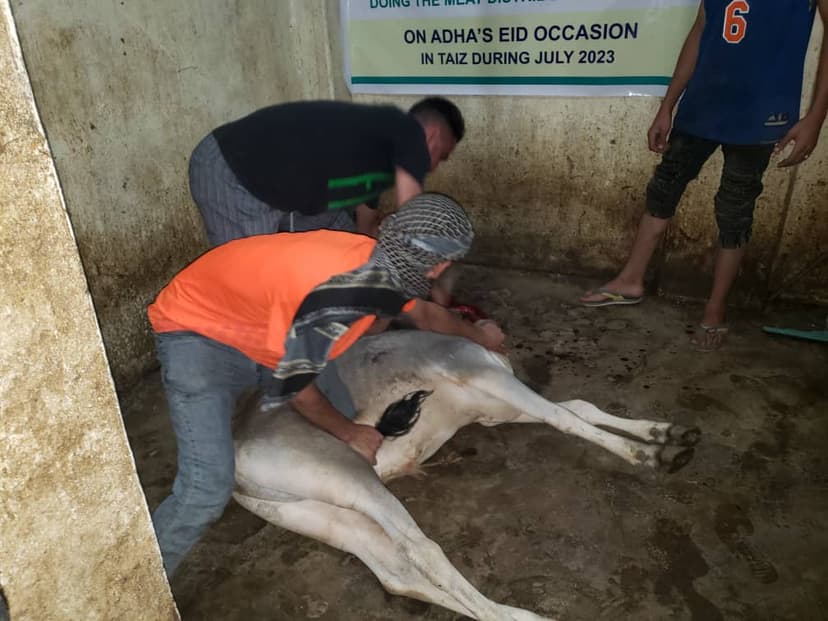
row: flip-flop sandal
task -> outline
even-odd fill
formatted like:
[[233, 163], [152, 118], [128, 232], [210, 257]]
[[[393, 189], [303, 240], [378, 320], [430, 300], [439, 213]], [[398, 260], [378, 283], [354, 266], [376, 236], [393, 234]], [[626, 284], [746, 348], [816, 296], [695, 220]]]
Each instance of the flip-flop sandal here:
[[729, 329], [727, 325], [723, 324], [715, 326], [708, 326], [700, 323], [690, 339], [691, 344], [695, 347], [696, 351], [703, 352], [713, 352], [719, 350], [725, 342]]
[[596, 301], [582, 301], [581, 304], [588, 307], [599, 307], [615, 305], [633, 305], [641, 303], [643, 300], [643, 296], [626, 296], [622, 294], [603, 289], [600, 289], [593, 294], [596, 295], [601, 295], [604, 299]]

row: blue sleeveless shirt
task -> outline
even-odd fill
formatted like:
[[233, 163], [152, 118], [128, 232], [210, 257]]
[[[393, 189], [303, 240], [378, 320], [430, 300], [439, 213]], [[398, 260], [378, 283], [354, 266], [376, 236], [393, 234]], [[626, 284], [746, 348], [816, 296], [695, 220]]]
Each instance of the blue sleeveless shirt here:
[[799, 120], [804, 63], [815, 14], [816, 0], [704, 0], [705, 20], [696, 67], [680, 103], [673, 126], [678, 130], [725, 144], [752, 144], [775, 143]]

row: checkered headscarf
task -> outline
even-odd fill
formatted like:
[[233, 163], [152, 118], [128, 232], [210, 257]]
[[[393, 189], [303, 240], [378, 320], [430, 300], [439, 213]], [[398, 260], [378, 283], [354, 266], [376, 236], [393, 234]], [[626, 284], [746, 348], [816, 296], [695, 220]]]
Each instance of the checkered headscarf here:
[[385, 268], [405, 293], [412, 297], [428, 298], [432, 284], [425, 275], [432, 268], [443, 261], [460, 259], [469, 251], [474, 235], [472, 226], [463, 208], [452, 198], [443, 194], [430, 192], [421, 194], [408, 201], [396, 212], [387, 217], [381, 224], [377, 244], [371, 259], [372, 264]]

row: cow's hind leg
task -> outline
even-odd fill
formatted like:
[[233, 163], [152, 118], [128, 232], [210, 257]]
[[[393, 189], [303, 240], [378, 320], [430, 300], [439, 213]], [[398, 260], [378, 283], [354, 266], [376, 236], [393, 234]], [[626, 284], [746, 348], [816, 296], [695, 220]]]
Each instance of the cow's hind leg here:
[[[480, 424], [494, 425], [506, 422], [545, 422], [563, 432], [577, 436], [596, 444], [634, 465], [646, 465], [674, 472], [688, 463], [694, 454], [691, 447], [677, 447], [646, 443], [618, 435], [595, 426], [566, 407], [549, 401], [533, 391], [508, 372], [495, 370], [475, 374], [466, 381], [466, 385], [480, 392], [481, 412]], [[503, 408], [496, 405], [493, 401], [507, 404], [510, 411], [522, 412], [524, 416], [507, 415]]]
[[603, 411], [590, 402], [579, 400], [572, 400], [557, 403], [589, 423], [613, 431], [618, 431], [631, 435], [644, 441], [690, 447], [696, 445], [701, 437], [701, 431], [696, 427], [688, 427], [668, 422], [661, 422], [642, 419], [630, 419], [614, 416]]
[[[450, 593], [441, 588], [411, 562], [404, 552], [377, 522], [360, 512], [316, 500], [302, 500], [290, 502], [282, 502], [260, 499], [236, 493], [236, 500], [247, 509], [274, 524], [296, 533], [313, 538], [356, 556], [369, 567], [387, 591], [441, 606], [471, 618], [479, 618]], [[499, 618], [517, 621], [541, 621], [542, 618], [530, 612], [490, 603], [501, 610]], [[457, 571], [448, 563], [444, 570]]]

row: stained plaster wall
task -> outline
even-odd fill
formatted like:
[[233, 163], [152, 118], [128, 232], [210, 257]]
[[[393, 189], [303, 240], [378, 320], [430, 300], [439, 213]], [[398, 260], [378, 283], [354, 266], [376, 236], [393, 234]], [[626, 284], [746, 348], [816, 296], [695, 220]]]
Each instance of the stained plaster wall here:
[[123, 619], [157, 621], [178, 618], [163, 572], [148, 513], [129, 449], [90, 296], [58, 183], [51, 155], [37, 114], [7, 1], [0, 0], [0, 315], [3, 324], [0, 333], [0, 590], [12, 621], [72, 619], [99, 620]]
[[334, 96], [331, 77], [335, 71], [328, 54], [328, 4], [315, 0], [238, 0], [226, 2], [127, 0], [76, 0], [65, 4], [51, 0], [11, 0], [34, 91], [50, 141], [117, 384], [128, 384], [154, 363], [154, 347], [145, 317], [145, 307], [171, 275], [206, 248], [201, 224], [187, 187], [187, 158], [198, 141], [215, 126], [275, 101]]
[[[338, 0], [238, 0], [224, 3], [80, 0], [63, 4], [40, 0], [12, 0], [36, 96], [41, 107], [118, 385], [125, 385], [153, 364], [153, 349], [143, 309], [169, 276], [204, 249], [200, 223], [186, 187], [186, 159], [196, 142], [215, 125], [270, 103], [299, 98], [351, 98], [343, 83]], [[654, 98], [566, 98], [456, 97], [468, 119], [469, 133], [454, 157], [431, 180], [429, 186], [456, 194], [472, 211], [480, 235], [472, 260], [486, 264], [600, 276], [610, 273], [624, 259], [642, 211], [645, 186], [658, 158], [647, 151], [645, 133], [658, 104]], [[808, 164], [797, 171], [770, 171], [740, 289], [742, 301], [758, 302], [773, 294], [828, 303], [828, 262], [820, 259], [828, 248], [828, 229], [822, 214], [828, 200], [828, 188], [822, 178], [828, 156], [828, 140], [824, 140]], [[703, 297], [716, 235], [711, 209], [722, 158], [717, 154], [687, 196], [653, 268], [665, 293]], [[408, 106], [414, 97], [357, 96], [355, 101], [388, 101]], [[822, 29], [818, 27], [806, 70], [812, 78]]]

